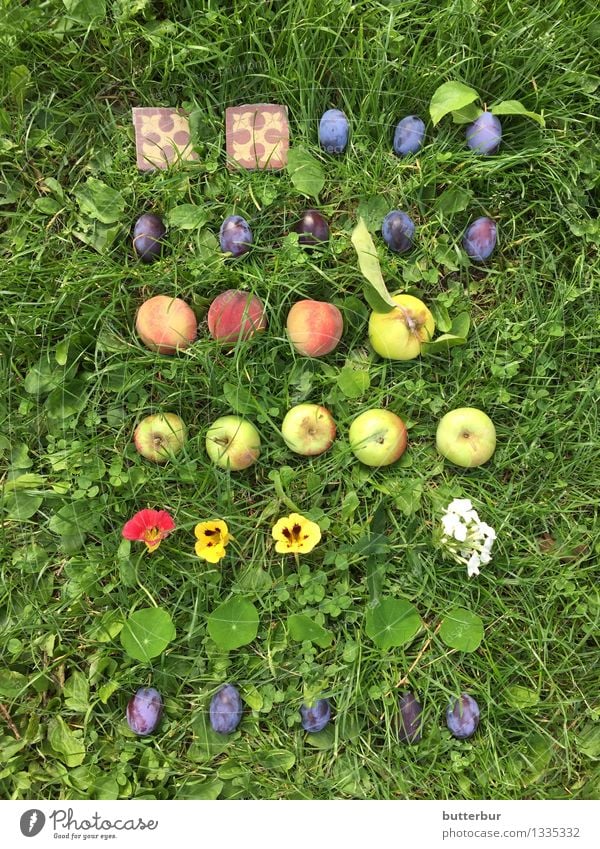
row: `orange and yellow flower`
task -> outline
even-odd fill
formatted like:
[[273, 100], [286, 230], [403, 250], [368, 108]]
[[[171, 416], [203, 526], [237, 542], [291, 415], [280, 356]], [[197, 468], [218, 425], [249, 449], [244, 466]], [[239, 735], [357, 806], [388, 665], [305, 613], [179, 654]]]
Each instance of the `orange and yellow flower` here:
[[164, 510], [145, 509], [135, 514], [124, 526], [122, 530], [122, 536], [126, 539], [133, 541], [141, 541], [145, 543], [149, 552], [155, 551], [161, 543], [175, 528], [174, 521], [168, 512]]
[[296, 513], [292, 513], [288, 516], [278, 520], [272, 530], [272, 535], [276, 542], [275, 549], [277, 553], [287, 553], [302, 554], [310, 552], [317, 545], [321, 538], [321, 531], [319, 525]]
[[222, 520], [217, 520], [204, 521], [196, 525], [194, 531], [197, 541], [195, 545], [195, 552], [197, 556], [206, 560], [210, 563], [217, 563], [226, 555], [226, 547], [231, 538], [227, 524]]

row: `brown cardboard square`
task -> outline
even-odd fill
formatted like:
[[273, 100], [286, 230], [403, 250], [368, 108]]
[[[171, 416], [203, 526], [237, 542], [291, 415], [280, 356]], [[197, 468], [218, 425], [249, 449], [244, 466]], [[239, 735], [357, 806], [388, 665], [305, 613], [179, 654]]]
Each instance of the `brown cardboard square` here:
[[158, 168], [164, 169], [181, 160], [198, 160], [198, 155], [192, 148], [188, 117], [184, 110], [164, 107], [138, 107], [132, 109], [132, 118], [135, 131], [137, 166], [142, 171], [154, 170]]
[[289, 127], [287, 113], [287, 107], [275, 104], [247, 104], [226, 108], [226, 149], [228, 160], [228, 167], [233, 168], [236, 164], [247, 169], [280, 169], [286, 167], [289, 144]]

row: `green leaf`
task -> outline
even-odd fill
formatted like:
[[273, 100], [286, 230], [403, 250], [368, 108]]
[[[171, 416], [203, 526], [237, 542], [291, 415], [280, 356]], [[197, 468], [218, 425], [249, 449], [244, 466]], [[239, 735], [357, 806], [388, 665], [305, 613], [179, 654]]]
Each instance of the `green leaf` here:
[[386, 287], [382, 274], [375, 246], [363, 218], [359, 218], [358, 223], [353, 230], [351, 240], [357, 254], [360, 271], [371, 286], [365, 288], [365, 297], [372, 309], [378, 312], [390, 312], [396, 305]]
[[83, 712], [87, 711], [89, 704], [89, 686], [88, 681], [85, 675], [79, 671], [74, 671], [65, 684], [63, 690], [65, 698], [65, 705], [68, 709], [79, 712]]
[[259, 618], [257, 610], [252, 603], [242, 598], [237, 597], [229, 600], [220, 605], [209, 615], [207, 625], [209, 634], [218, 647], [225, 650], [236, 649], [253, 641], [258, 633]]
[[95, 220], [78, 218], [78, 224], [81, 229], [73, 231], [73, 235], [82, 242], [90, 246], [99, 253], [105, 253], [111, 246], [121, 231], [120, 225], [107, 225]]
[[182, 204], [170, 210], [167, 216], [167, 220], [170, 226], [184, 230], [192, 230], [201, 228], [207, 222], [207, 214], [205, 208], [192, 204]]
[[295, 764], [296, 758], [293, 752], [289, 751], [272, 749], [274, 750], [263, 751], [259, 752], [260, 763], [267, 769], [289, 771]]
[[591, 759], [596, 760], [600, 760], [600, 723], [588, 723], [577, 738], [577, 747], [582, 754]]
[[456, 607], [452, 609], [444, 618], [439, 631], [440, 637], [447, 646], [465, 652], [473, 652], [478, 648], [482, 641], [484, 634], [483, 622], [479, 616], [466, 609]]
[[24, 104], [25, 94], [31, 83], [31, 75], [29, 70], [25, 65], [20, 65], [12, 68], [9, 74], [8, 85], [8, 89], [20, 112], [23, 110]]
[[445, 334], [451, 330], [452, 323], [447, 309], [444, 304], [436, 300], [435, 300], [430, 303], [430, 310], [434, 318], [436, 328]]
[[35, 200], [34, 205], [36, 210], [46, 215], [53, 215], [59, 212], [63, 207], [63, 205], [53, 198], [47, 197], [40, 197]]
[[120, 193], [94, 177], [89, 177], [84, 184], [75, 189], [73, 193], [78, 202], [83, 215], [106, 224], [112, 224], [120, 220], [125, 208], [125, 201]]
[[431, 100], [429, 110], [434, 127], [448, 113], [463, 109], [479, 98], [479, 94], [473, 89], [457, 81], [453, 81], [442, 84], [434, 93]]
[[7, 513], [7, 518], [12, 520], [23, 521], [29, 519], [37, 512], [43, 501], [43, 496], [39, 495], [34, 495], [24, 491], [15, 491], [4, 498], [2, 507]]
[[251, 391], [241, 385], [235, 385], [225, 382], [223, 385], [223, 395], [228, 406], [232, 408], [235, 412], [245, 415], [256, 411], [257, 405], [255, 397]]
[[324, 628], [309, 617], [303, 614], [295, 614], [288, 617], [287, 623], [290, 635], [294, 641], [300, 642], [307, 640], [317, 645], [322, 648], [326, 648], [331, 644], [333, 637], [332, 632]]
[[362, 396], [370, 388], [370, 376], [368, 371], [356, 369], [351, 366], [344, 366], [341, 370], [336, 380], [339, 387], [343, 394], [348, 398], [354, 399]]
[[400, 646], [410, 642], [420, 630], [422, 623], [416, 607], [404, 599], [386, 598], [373, 608], [368, 608], [366, 616], [366, 633], [381, 650], [385, 651], [393, 647]]
[[300, 192], [317, 200], [325, 182], [325, 178], [324, 171], [319, 161], [306, 151], [301, 148], [291, 148], [288, 153], [287, 171], [295, 188]]
[[452, 321], [450, 332], [454, 335], [467, 339], [470, 327], [470, 318], [468, 313], [464, 312], [457, 315]]
[[459, 186], [452, 186], [444, 191], [437, 199], [435, 205], [436, 210], [443, 215], [449, 215], [467, 209], [471, 202], [473, 195], [471, 190], [462, 188]]
[[474, 104], [470, 104], [460, 109], [452, 111], [452, 115], [453, 123], [458, 124], [472, 123], [482, 114], [483, 110]]
[[523, 709], [537, 705], [539, 702], [539, 692], [520, 685], [511, 685], [505, 688], [505, 698], [508, 704], [518, 709]]
[[176, 631], [169, 613], [164, 609], [152, 607], [140, 609], [131, 614], [120, 633], [120, 640], [123, 647], [129, 656], [142, 662], [147, 662], [151, 659], [161, 654], [176, 636]]
[[16, 671], [4, 668], [0, 668], [0, 696], [10, 698], [15, 698], [21, 696], [27, 685], [28, 681], [26, 676]]
[[362, 218], [366, 226], [370, 232], [375, 232], [381, 229], [383, 219], [389, 210], [388, 202], [380, 195], [376, 195], [366, 199], [362, 199], [359, 204], [357, 210], [357, 214], [358, 218]]
[[494, 105], [490, 111], [496, 115], [523, 115], [530, 118], [538, 123], [540, 126], [545, 127], [545, 120], [540, 114], [529, 111], [518, 100], [507, 100]]
[[82, 411], [87, 406], [87, 393], [86, 384], [80, 380], [74, 380], [53, 390], [46, 401], [46, 406], [48, 417], [54, 419], [65, 419]]
[[64, 372], [51, 363], [48, 359], [42, 357], [39, 362], [31, 367], [27, 373], [23, 384], [26, 392], [33, 395], [45, 394], [60, 386]]
[[48, 525], [50, 530], [54, 533], [60, 536], [66, 537], [90, 531], [97, 525], [98, 519], [98, 513], [90, 503], [86, 500], [79, 500], [65, 505], [56, 512], [50, 519]]
[[86, 753], [85, 746], [81, 738], [75, 735], [60, 716], [56, 716], [49, 719], [48, 730], [48, 741], [51, 747], [60, 759], [70, 768], [78, 766], [84, 761]]
[[175, 792], [175, 799], [180, 800], [217, 800], [224, 785], [223, 781], [216, 779], [211, 780], [185, 780], [181, 787]]
[[67, 13], [67, 17], [78, 23], [86, 26], [92, 22], [95, 18], [104, 18], [106, 15], [106, 4], [105, 0], [63, 0], [63, 4]]
[[433, 354], [438, 353], [452, 347], [465, 344], [467, 340], [464, 337], [452, 334], [443, 334], [431, 342], [422, 343], [422, 354]]

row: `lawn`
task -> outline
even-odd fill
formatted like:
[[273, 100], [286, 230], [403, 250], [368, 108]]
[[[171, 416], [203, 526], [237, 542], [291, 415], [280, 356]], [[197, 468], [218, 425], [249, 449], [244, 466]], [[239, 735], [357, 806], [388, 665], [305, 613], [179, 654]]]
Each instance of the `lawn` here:
[[[3, 463], [0, 613], [0, 797], [5, 798], [475, 799], [599, 798], [600, 790], [598, 498], [599, 65], [600, 23], [595, 4], [576, 0], [450, 0], [446, 2], [151, 2], [147, 0], [5, 0], [0, 11], [3, 95], [0, 108], [2, 284], [0, 442]], [[403, 362], [380, 358], [368, 344], [369, 294], [351, 237], [360, 215], [370, 230], [387, 288], [415, 294], [431, 308], [442, 332], [462, 313], [471, 319], [466, 341]], [[289, 110], [291, 148], [312, 156], [325, 179], [317, 197], [302, 191], [289, 172], [226, 169], [224, 108], [245, 103], [283, 103]], [[474, 87], [483, 106], [514, 99], [545, 120], [507, 114], [499, 152], [485, 157], [466, 148], [464, 128], [447, 115], [434, 126], [428, 108], [436, 88], [450, 80]], [[137, 170], [131, 108], [158, 105], [187, 109], [198, 161], [147, 173]], [[436, 452], [436, 426], [446, 411], [467, 406], [485, 410], [497, 428], [497, 448], [490, 461], [472, 470], [454, 466]], [[172, 357], [151, 352], [134, 329], [139, 304], [158, 293], [183, 298], [200, 322], [197, 341]], [[474, 577], [439, 548], [440, 517], [453, 498], [466, 498], [497, 534], [490, 562]], [[380, 469], [360, 464], [348, 446], [349, 425], [364, 410], [384, 407], [401, 416], [408, 428], [408, 449], [397, 463]], [[301, 298], [334, 303], [344, 316], [344, 336], [334, 352], [319, 358], [302, 357], [286, 338], [286, 313]], [[265, 303], [268, 329], [228, 349], [209, 337], [206, 320], [209, 303], [226, 288], [247, 290]], [[204, 451], [207, 427], [223, 415], [242, 415], [260, 430], [261, 457], [244, 472], [218, 469]], [[326, 405], [338, 425], [331, 450], [310, 459], [290, 452], [279, 431], [286, 411], [303, 402]], [[184, 449], [165, 464], [150, 463], [135, 450], [132, 434], [143, 417], [163, 411], [178, 414], [189, 429]], [[154, 553], [121, 537], [124, 524], [143, 508], [167, 509], [177, 526]], [[293, 511], [320, 525], [322, 540], [299, 558], [276, 553], [271, 529]], [[132, 250], [131, 229], [143, 212], [159, 213], [169, 223], [166, 250], [158, 262], [141, 264]], [[135, 736], [124, 721], [127, 701], [142, 686], [155, 686], [164, 698], [164, 715], [153, 735]], [[244, 717], [233, 735], [217, 735], [207, 722], [210, 700], [224, 682], [239, 687]], [[498, 222], [498, 246], [487, 263], [470, 263], [460, 245], [468, 222], [484, 214]], [[480, 727], [471, 739], [455, 740], [444, 723], [447, 702], [465, 691], [481, 706]], [[349, 147], [337, 157], [319, 149], [318, 118], [332, 106], [344, 110], [351, 124]], [[224, 519], [232, 537], [225, 557], [213, 565], [195, 555], [195, 525]], [[231, 213], [246, 217], [255, 236], [251, 251], [234, 260], [218, 250], [219, 226]], [[384, 214], [404, 209], [417, 224], [413, 249], [405, 255], [388, 251], [380, 232]], [[290, 227], [308, 207], [317, 207], [330, 223], [330, 242], [312, 253], [300, 246]], [[483, 638], [473, 651], [449, 646], [441, 623], [458, 607], [483, 624]], [[391, 150], [398, 119], [414, 112], [426, 120], [426, 142], [418, 154], [399, 159]], [[398, 739], [399, 698], [408, 688], [423, 705], [423, 740], [410, 746]], [[319, 734], [302, 731], [299, 706], [321, 696], [331, 700], [332, 722]], [[163, 620], [147, 634], [150, 658], [136, 659], [135, 611], [159, 610]], [[410, 610], [411, 629], [385, 619], [395, 609]]]

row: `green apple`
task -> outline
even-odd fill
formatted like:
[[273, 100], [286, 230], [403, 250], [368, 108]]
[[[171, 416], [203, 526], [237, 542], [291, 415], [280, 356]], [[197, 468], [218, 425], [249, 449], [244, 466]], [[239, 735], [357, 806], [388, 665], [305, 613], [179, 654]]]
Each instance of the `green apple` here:
[[357, 459], [369, 466], [387, 466], [398, 460], [405, 451], [407, 443], [407, 429], [402, 419], [387, 409], [371, 409], [362, 413], [352, 422], [349, 432], [349, 438], [350, 446]]
[[177, 415], [173, 413], [160, 413], [148, 416], [139, 423], [134, 433], [134, 443], [138, 452], [147, 459], [160, 464], [165, 463], [171, 457], [178, 453], [186, 442], [186, 429], [183, 420]]
[[336, 424], [330, 412], [325, 408], [316, 404], [304, 403], [290, 409], [282, 421], [281, 432], [284, 440], [291, 451], [304, 456], [316, 456], [328, 450], [334, 441], [336, 434]]
[[488, 461], [494, 452], [496, 445], [496, 431], [493, 423], [486, 413], [470, 406], [449, 411], [439, 422], [436, 435], [436, 445], [439, 452], [447, 459], [461, 467], [476, 467]]
[[397, 360], [411, 360], [420, 355], [423, 343], [431, 341], [435, 328], [434, 319], [430, 311], [423, 302], [414, 296], [403, 294], [395, 294], [392, 298], [397, 306], [387, 313], [373, 312], [370, 317], [368, 331], [371, 344], [376, 353], [385, 358]]
[[209, 427], [206, 436], [206, 450], [211, 461], [220, 467], [234, 471], [242, 470], [250, 466], [258, 459], [260, 452], [260, 435], [253, 424], [237, 416], [230, 415], [219, 418]]

